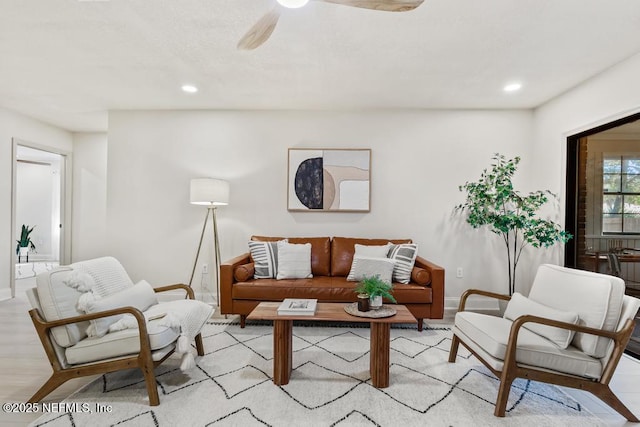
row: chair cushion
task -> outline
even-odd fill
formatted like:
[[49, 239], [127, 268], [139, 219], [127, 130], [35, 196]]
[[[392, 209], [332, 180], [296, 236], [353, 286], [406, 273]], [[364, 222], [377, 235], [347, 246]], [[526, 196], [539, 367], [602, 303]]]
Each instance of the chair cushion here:
[[[135, 354], [139, 352], [140, 348], [140, 343], [138, 329], [125, 329], [123, 330], [109, 333], [99, 338], [86, 338], [80, 341], [76, 344], [66, 349], [65, 353], [68, 363], [73, 364], [92, 362], [117, 357]], [[160, 325], [162, 319], [157, 320], [153, 320], [147, 323], [147, 328], [149, 336], [150, 346], [152, 350], [159, 350], [175, 342], [179, 334], [176, 330], [169, 327]]]
[[[527, 298], [518, 293], [514, 293], [506, 308], [503, 317], [514, 322], [519, 317], [525, 315], [533, 315], [553, 320], [575, 324], [579, 321], [577, 313], [557, 310], [544, 305]], [[526, 322], [523, 327], [552, 341], [561, 348], [567, 348], [573, 337], [574, 331], [531, 322]]]
[[[71, 287], [65, 284], [77, 274], [69, 267], [59, 267], [59, 268], [39, 274], [36, 279], [39, 301], [42, 308], [42, 314], [45, 320], [52, 321], [85, 314], [77, 309], [76, 306], [78, 299], [82, 293]], [[52, 336], [56, 343], [62, 347], [68, 347], [75, 344], [82, 339], [86, 337], [86, 330], [89, 325], [89, 321], [56, 327], [51, 330]]]
[[134, 285], [132, 281], [129, 277], [124, 268], [118, 260], [112, 257], [102, 257], [70, 264], [70, 267], [79, 272], [85, 273], [92, 277], [94, 282], [91, 288], [93, 293], [101, 297], [107, 296]]
[[[624, 281], [619, 278], [602, 274], [545, 264], [539, 267], [529, 295], [530, 299], [547, 306], [560, 310], [578, 313], [580, 325], [608, 331], [614, 331], [619, 321], [624, 293]], [[571, 344], [591, 356], [603, 358], [606, 354], [610, 339], [582, 333], [576, 333]]]
[[[560, 348], [549, 340], [524, 328], [520, 328], [517, 343], [516, 359], [517, 363], [583, 377], [600, 378], [602, 371], [602, 365], [600, 360], [589, 356], [573, 346], [564, 349]], [[458, 312], [455, 317], [454, 333], [465, 341], [470, 340], [494, 358], [504, 362], [512, 321], [499, 317], [470, 312]]]
[[[125, 289], [103, 298], [87, 302], [87, 313], [93, 313], [129, 306], [136, 308], [143, 312], [153, 305], [158, 304], [158, 298], [152, 286], [147, 282], [143, 280], [130, 288]], [[86, 332], [89, 337], [99, 337], [103, 336], [108, 332], [109, 326], [119, 320], [124, 314], [95, 319], [90, 321], [91, 325]]]

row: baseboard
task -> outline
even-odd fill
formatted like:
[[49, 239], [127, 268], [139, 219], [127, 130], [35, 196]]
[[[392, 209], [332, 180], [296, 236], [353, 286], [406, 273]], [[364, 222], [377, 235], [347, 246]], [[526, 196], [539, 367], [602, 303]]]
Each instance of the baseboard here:
[[0, 289], [0, 301], [7, 300], [12, 298], [11, 293], [11, 289], [7, 288], [8, 289]]

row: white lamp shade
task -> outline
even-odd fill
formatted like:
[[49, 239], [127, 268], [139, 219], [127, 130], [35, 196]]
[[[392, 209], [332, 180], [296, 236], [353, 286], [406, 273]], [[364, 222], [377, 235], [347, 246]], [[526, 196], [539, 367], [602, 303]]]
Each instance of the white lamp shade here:
[[277, 0], [278, 3], [283, 6], [289, 8], [299, 8], [304, 6], [307, 4], [309, 0]]
[[190, 181], [190, 201], [192, 204], [203, 205], [227, 205], [229, 200], [229, 183], [223, 180], [211, 178], [197, 178]]

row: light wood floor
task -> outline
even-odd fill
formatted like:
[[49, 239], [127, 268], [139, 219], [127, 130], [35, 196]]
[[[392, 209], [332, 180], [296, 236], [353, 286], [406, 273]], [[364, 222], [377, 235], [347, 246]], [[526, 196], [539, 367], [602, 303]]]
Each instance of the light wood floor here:
[[[49, 364], [28, 314], [30, 306], [24, 292], [28, 288], [35, 286], [35, 279], [22, 279], [17, 282], [17, 296], [14, 300], [0, 301], [0, 403], [13, 402], [26, 402], [48, 378], [51, 372]], [[640, 415], [640, 361], [624, 355], [611, 382], [611, 387], [618, 397], [635, 413]], [[589, 410], [602, 418], [604, 426], [636, 426], [636, 424], [629, 423], [596, 398], [589, 393], [577, 390], [564, 389]], [[89, 377], [69, 381], [48, 396], [45, 401], [60, 401], [97, 377]], [[24, 426], [38, 418], [39, 414], [8, 414], [0, 411], [0, 427]], [[446, 312], [444, 320], [436, 323], [453, 321], [453, 312]]]

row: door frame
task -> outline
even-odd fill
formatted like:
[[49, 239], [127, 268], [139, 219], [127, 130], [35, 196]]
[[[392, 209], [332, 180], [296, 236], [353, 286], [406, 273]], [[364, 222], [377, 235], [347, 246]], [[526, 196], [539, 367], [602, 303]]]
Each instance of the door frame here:
[[71, 235], [72, 211], [71, 207], [72, 199], [72, 153], [64, 150], [49, 146], [35, 143], [14, 137], [12, 139], [11, 204], [11, 213], [10, 268], [10, 276], [11, 298], [15, 298], [15, 265], [17, 261], [14, 248], [15, 241], [17, 240], [16, 231], [16, 195], [17, 173], [17, 154], [18, 146], [25, 147], [60, 155], [61, 159], [60, 219], [62, 227], [62, 231], [60, 234], [60, 246], [59, 250], [60, 258], [60, 265], [65, 265], [71, 263]]
[[627, 113], [623, 116], [616, 119], [612, 119], [604, 124], [596, 125], [586, 130], [567, 136], [566, 141], [566, 176], [565, 199], [565, 230], [575, 236], [565, 244], [564, 251], [564, 265], [567, 267], [576, 268], [578, 264], [578, 249], [576, 246], [576, 237], [578, 230], [578, 215], [579, 193], [578, 171], [579, 159], [579, 143], [580, 139], [586, 137], [635, 121], [640, 120], [640, 112], [637, 111], [633, 113]]

